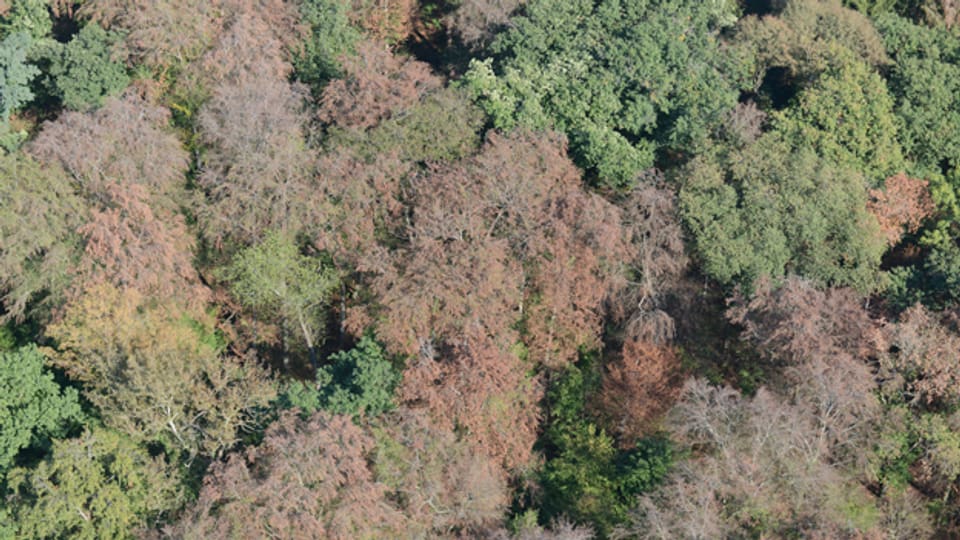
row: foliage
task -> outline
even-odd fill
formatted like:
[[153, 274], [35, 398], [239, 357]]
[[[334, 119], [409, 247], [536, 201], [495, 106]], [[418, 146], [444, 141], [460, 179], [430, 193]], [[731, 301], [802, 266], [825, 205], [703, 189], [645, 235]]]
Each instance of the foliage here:
[[29, 315], [45, 319], [50, 309], [59, 306], [70, 282], [71, 270], [79, 254], [80, 240], [75, 230], [86, 221], [87, 211], [84, 203], [59, 166], [44, 166], [22, 153], [0, 156], [0, 175], [6, 180], [0, 183], [0, 286], [3, 292], [4, 319], [22, 320]]
[[9, 122], [11, 115], [33, 99], [34, 95], [30, 87], [30, 82], [41, 72], [37, 67], [27, 63], [27, 54], [32, 44], [32, 38], [28, 33], [18, 32], [5, 36], [0, 44], [0, 127], [5, 134], [9, 129]]
[[[243, 431], [257, 426], [257, 411], [275, 397], [275, 389], [263, 371], [253, 363], [220, 356], [189, 320], [203, 315], [191, 313], [167, 299], [152, 300], [131, 289], [119, 290], [109, 285], [102, 285], [89, 290], [68, 306], [62, 320], [48, 327], [48, 333], [58, 344], [53, 356], [54, 363], [66, 370], [70, 377], [84, 383], [83, 395], [98, 408], [106, 424], [139, 441], [160, 443], [171, 452], [181, 452], [188, 457], [196, 455], [218, 456], [238, 441]], [[212, 329], [212, 321], [200, 318], [201, 328]]]
[[496, 58], [473, 62], [464, 80], [498, 129], [509, 130], [516, 126], [564, 131], [570, 138], [577, 163], [598, 176], [599, 185], [622, 188], [631, 186], [636, 174], [652, 165], [656, 149], [698, 150], [726, 112], [735, 105], [739, 80], [738, 56], [724, 53], [718, 43], [717, 31], [730, 22], [725, 13], [703, 8], [703, 4], [679, 0], [631, 2], [538, 0], [527, 3], [522, 16], [512, 19], [510, 28], [492, 46]]
[[624, 521], [638, 494], [645, 492], [657, 485], [666, 474], [673, 459], [669, 445], [655, 439], [640, 440], [628, 451], [617, 451], [612, 438], [585, 417], [585, 403], [591, 385], [588, 365], [583, 368], [571, 366], [551, 388], [547, 398], [550, 405], [550, 416], [544, 437], [548, 459], [541, 474], [541, 481], [544, 491], [544, 499], [541, 507], [545, 518], [554, 518], [564, 513], [576, 522], [591, 523], [603, 534], [609, 533], [613, 526]]
[[314, 383], [309, 384], [299, 381], [292, 383], [282, 398], [287, 406], [299, 408], [308, 415], [322, 408], [335, 414], [375, 416], [394, 408], [394, 391], [400, 377], [380, 345], [369, 336], [364, 336], [354, 348], [331, 355], [329, 364], [318, 368]]
[[348, 3], [334, 0], [308, 0], [300, 3], [300, 15], [304, 23], [310, 26], [309, 35], [295, 55], [293, 61], [296, 78], [310, 87], [315, 96], [319, 95], [328, 82], [341, 76], [341, 57], [352, 52], [354, 45], [360, 38], [359, 32], [350, 24]]
[[897, 139], [897, 130], [892, 101], [882, 78], [861, 62], [854, 62], [835, 69], [830, 69], [819, 76], [815, 82], [801, 92], [791, 106], [773, 116], [774, 129], [780, 132], [785, 140], [812, 148], [824, 159], [861, 172], [871, 184], [877, 184], [881, 179], [903, 170], [905, 165]]
[[104, 30], [96, 24], [87, 24], [67, 44], [57, 47], [51, 58], [47, 74], [53, 80], [54, 94], [59, 97], [66, 108], [74, 110], [84, 110], [102, 105], [105, 97], [116, 94], [128, 85], [128, 78], [124, 66], [112, 60], [112, 47], [118, 38], [115, 34]]
[[398, 537], [403, 517], [384, 499], [388, 487], [374, 478], [364, 456], [375, 447], [371, 436], [352, 423], [349, 417], [320, 412], [305, 421], [293, 414], [284, 415], [267, 429], [262, 444], [232, 455], [228, 460], [213, 465], [197, 502], [182, 518], [173, 530], [173, 535], [180, 538], [258, 538], [269, 535], [285, 538], [308, 537], [347, 540]]
[[100, 428], [86, 431], [80, 438], [57, 441], [50, 455], [33, 469], [16, 468], [8, 475], [9, 500], [19, 538], [37, 538], [66, 537], [87, 539], [104, 538], [129, 538], [139, 529], [153, 526], [160, 521], [182, 501], [177, 480], [162, 459], [153, 457], [143, 448], [121, 434]]
[[42, 447], [51, 439], [65, 435], [71, 427], [82, 419], [77, 391], [72, 388], [63, 388], [55, 381], [52, 373], [44, 369], [44, 358], [35, 347], [31, 346], [14, 351], [0, 353], [0, 425], [0, 475], [13, 465], [19, 451], [31, 446]]
[[41, 40], [50, 36], [53, 24], [48, 11], [48, 0], [19, 0], [13, 2], [9, 9], [0, 15], [0, 37], [6, 37], [18, 33], [28, 34], [34, 40]]
[[865, 181], [857, 172], [822, 159], [808, 147], [795, 147], [770, 133], [749, 147], [717, 158], [699, 157], [682, 172], [681, 213], [692, 234], [695, 250], [706, 274], [724, 284], [739, 283], [749, 287], [762, 276], [778, 279], [790, 271], [827, 285], [848, 285], [865, 293], [882, 288], [884, 281], [879, 266], [885, 243], [876, 221], [866, 210]]
[[261, 243], [237, 253], [230, 265], [222, 270], [221, 277], [228, 282], [231, 292], [244, 306], [256, 314], [281, 321], [284, 326], [302, 337], [312, 359], [317, 346], [321, 343], [325, 317], [324, 311], [338, 282], [337, 272], [330, 268], [319, 258], [303, 255], [295, 241], [281, 232], [269, 232]]

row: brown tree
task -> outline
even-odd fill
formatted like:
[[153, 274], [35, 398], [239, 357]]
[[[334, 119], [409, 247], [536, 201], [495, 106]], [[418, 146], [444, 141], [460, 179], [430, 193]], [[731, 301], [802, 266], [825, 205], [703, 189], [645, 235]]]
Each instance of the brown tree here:
[[960, 336], [943, 324], [936, 316], [919, 304], [904, 312], [892, 331], [891, 343], [893, 352], [885, 364], [895, 377], [889, 384], [895, 389], [900, 389], [908, 402], [925, 405], [943, 405], [957, 403], [960, 398], [960, 365], [957, 361], [957, 352], [960, 348]]
[[403, 516], [386, 501], [387, 486], [375, 480], [365, 457], [374, 449], [374, 440], [346, 417], [319, 412], [307, 420], [300, 420], [296, 414], [287, 413], [268, 428], [261, 444], [229, 457], [226, 462], [214, 464], [207, 476], [197, 502], [170, 532], [172, 536], [183, 538], [326, 538], [347, 540], [401, 536]]
[[432, 73], [429, 65], [411, 58], [392, 54], [383, 44], [375, 41], [365, 41], [357, 44], [357, 54], [344, 59], [345, 78], [330, 82], [320, 100], [319, 116], [322, 121], [345, 128], [364, 130], [374, 126], [385, 119], [401, 113], [417, 104], [424, 95], [442, 87], [442, 80]]
[[443, 21], [449, 35], [454, 36], [474, 51], [479, 51], [489, 43], [497, 32], [508, 25], [510, 16], [521, 6], [525, 4], [525, 0], [466, 0], [458, 4], [456, 9], [444, 17]]
[[756, 344], [758, 350], [769, 360], [780, 365], [797, 364], [814, 359], [828, 359], [841, 355], [848, 355], [861, 360], [878, 357], [886, 346], [881, 325], [871, 319], [858, 294], [848, 288], [820, 290], [811, 281], [791, 275], [779, 287], [766, 280], [759, 282], [753, 295], [748, 299], [738, 292], [728, 303], [727, 317], [731, 322], [743, 326], [743, 338]]
[[400, 410], [377, 421], [373, 429], [378, 442], [373, 459], [377, 479], [390, 487], [390, 498], [397, 501], [407, 521], [406, 537], [450, 538], [467, 535], [478, 535], [486, 528], [501, 522], [509, 500], [505, 473], [500, 466], [465, 440], [458, 440], [453, 431], [437, 427], [427, 415], [408, 410]]
[[149, 87], [134, 87], [121, 98], [109, 98], [102, 108], [87, 113], [67, 112], [51, 123], [46, 124], [27, 150], [40, 161], [62, 167], [72, 177], [74, 187], [86, 200], [90, 208], [88, 222], [77, 229], [84, 239], [84, 258], [77, 267], [80, 278], [73, 288], [78, 291], [97, 282], [108, 280], [118, 287], [135, 287], [145, 294], [176, 298], [198, 304], [206, 300], [208, 293], [193, 268], [193, 240], [178, 209], [189, 200], [185, 187], [187, 156], [176, 137], [165, 128], [170, 118], [168, 111], [149, 102]]
[[203, 106], [198, 117], [201, 141], [210, 147], [205, 154], [199, 183], [207, 193], [208, 203], [200, 209], [200, 218], [203, 235], [217, 247], [226, 242], [249, 244], [258, 240], [269, 230], [295, 233], [321, 221], [313, 201], [316, 188], [311, 181], [312, 159], [304, 153], [305, 144], [300, 126], [304, 90], [279, 78], [267, 76], [267, 70], [246, 73], [236, 82], [227, 82], [215, 88], [213, 97]]
[[374, 40], [395, 44], [404, 41], [412, 29], [418, 6], [416, 0], [350, 0], [350, 20], [357, 26], [361, 28]]
[[[747, 400], [729, 388], [716, 388], [699, 379], [685, 385], [683, 398], [671, 412], [671, 425], [678, 441], [694, 449], [696, 457], [681, 464], [666, 485], [656, 493], [642, 497], [633, 525], [621, 531], [626, 536], [644, 538], [709, 538], [751, 535], [778, 537], [788, 533], [817, 538], [874, 537], [881, 535], [877, 500], [866, 490], [829, 462], [829, 444], [814, 415], [809, 414], [803, 406], [786, 403], [765, 389], [760, 389], [754, 398]], [[844, 500], [844, 505], [834, 504], [835, 500]], [[845, 508], [857, 508], [855, 513]]]
[[897, 244], [904, 233], [916, 233], [923, 223], [934, 214], [936, 208], [928, 189], [928, 181], [912, 178], [901, 173], [886, 179], [883, 190], [870, 190], [867, 208], [877, 219], [883, 232], [891, 246]]
[[623, 444], [630, 445], [649, 431], [651, 424], [670, 408], [679, 395], [682, 385], [680, 360], [674, 349], [630, 338], [623, 345], [620, 353], [604, 370], [601, 389], [597, 399], [599, 412]]

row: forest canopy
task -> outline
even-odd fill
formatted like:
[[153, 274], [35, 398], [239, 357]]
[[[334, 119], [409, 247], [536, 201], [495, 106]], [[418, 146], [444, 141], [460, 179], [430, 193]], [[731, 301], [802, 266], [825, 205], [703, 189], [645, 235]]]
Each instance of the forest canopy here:
[[950, 0], [0, 0], [0, 539], [195, 538], [466, 539], [527, 540], [777, 538], [948, 538], [960, 535], [960, 3]]

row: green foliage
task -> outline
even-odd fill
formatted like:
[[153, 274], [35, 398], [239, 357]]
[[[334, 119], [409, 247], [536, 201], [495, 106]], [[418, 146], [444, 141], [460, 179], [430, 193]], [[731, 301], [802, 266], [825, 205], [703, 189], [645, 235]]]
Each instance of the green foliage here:
[[360, 38], [360, 32], [349, 24], [349, 3], [336, 0], [306, 0], [299, 4], [302, 21], [310, 27], [310, 36], [302, 45], [302, 49], [297, 52], [293, 61], [296, 78], [311, 87], [314, 96], [319, 96], [327, 82], [342, 75], [340, 57], [353, 51], [353, 46]]
[[666, 475], [673, 460], [671, 445], [665, 440], [652, 438], [640, 440], [628, 451], [618, 450], [612, 438], [587, 418], [584, 406], [592, 387], [596, 385], [588, 362], [582, 362], [582, 367], [571, 366], [550, 389], [547, 396], [551, 418], [543, 438], [549, 458], [541, 473], [541, 482], [544, 491], [542, 509], [544, 518], [550, 519], [565, 515], [577, 522], [594, 525], [601, 534], [609, 533], [614, 526], [625, 521], [638, 495], [658, 485]]
[[11, 115], [33, 99], [34, 95], [30, 87], [31, 81], [41, 72], [37, 67], [27, 63], [27, 54], [33, 42], [29, 34], [22, 32], [17, 32], [6, 36], [0, 44], [0, 145], [8, 151], [16, 147], [26, 136], [25, 132], [11, 134], [9, 122]]
[[119, 40], [119, 36], [112, 32], [108, 32], [95, 23], [88, 23], [69, 43], [55, 45], [50, 52], [50, 63], [48, 74], [52, 80], [53, 94], [60, 99], [67, 109], [82, 110], [98, 107], [102, 104], [105, 97], [115, 94], [127, 86], [129, 80], [124, 65], [112, 59], [111, 52], [113, 45]]
[[298, 407], [307, 415], [321, 409], [337, 414], [375, 416], [394, 408], [394, 390], [400, 379], [400, 375], [386, 356], [382, 347], [372, 338], [365, 335], [353, 349], [336, 353], [330, 357], [331, 363], [317, 370], [315, 384], [309, 385], [301, 381], [294, 382], [280, 399], [283, 407]]
[[739, 283], [749, 286], [761, 276], [779, 278], [789, 273], [802, 275], [826, 285], [850, 286], [865, 292], [881, 289], [885, 279], [880, 269], [880, 258], [886, 247], [876, 221], [866, 210], [865, 182], [859, 173], [823, 159], [809, 148], [792, 146], [773, 134], [768, 134], [749, 147], [724, 156], [698, 158], [682, 171], [681, 214], [693, 237], [694, 248], [707, 274], [725, 285]]
[[177, 482], [160, 459], [151, 457], [148, 452], [118, 433], [99, 429], [87, 432], [79, 438], [56, 442], [49, 457], [32, 469], [16, 468], [8, 475], [9, 499], [19, 538], [71, 538], [92, 540], [106, 538], [134, 538], [137, 528], [152, 525], [180, 501], [180, 492]]
[[736, 104], [742, 69], [740, 55], [720, 51], [718, 29], [731, 22], [732, 15], [726, 2], [701, 3], [684, 0], [637, 1], [537, 0], [527, 3], [523, 15], [512, 19], [512, 28], [500, 36], [492, 47], [496, 58], [473, 62], [463, 81], [492, 119], [494, 127], [507, 131], [518, 125], [536, 129], [554, 128], [568, 134], [577, 163], [598, 175], [600, 184], [622, 188], [631, 185], [637, 173], [653, 164], [654, 151], [663, 148], [686, 151], [699, 149], [726, 112]]
[[14, 0], [8, 11], [0, 19], [0, 37], [5, 37], [17, 33], [26, 33], [36, 41], [50, 36], [53, 25], [48, 9], [49, 0]]
[[888, 15], [878, 19], [877, 24], [888, 52], [895, 61], [889, 78], [890, 91], [896, 102], [895, 110], [899, 120], [902, 145], [908, 156], [922, 166], [938, 169], [944, 164], [951, 168], [958, 167], [960, 156], [960, 42], [946, 29], [921, 26], [899, 17]]
[[302, 334], [311, 355], [323, 329], [324, 309], [339, 280], [336, 271], [317, 258], [303, 255], [294, 239], [275, 230], [268, 234], [260, 244], [247, 248], [236, 255], [232, 263], [221, 272], [221, 277], [229, 282], [230, 290], [243, 305], [259, 315], [282, 320], [283, 324]]
[[802, 91], [790, 107], [774, 116], [775, 128], [783, 134], [783, 138], [797, 146], [807, 146], [814, 149], [823, 158], [861, 172], [875, 185], [891, 175], [904, 170], [905, 164], [897, 138], [896, 118], [893, 112], [893, 101], [882, 78], [863, 62], [850, 61], [821, 75], [810, 87]]
[[33, 345], [16, 351], [0, 353], [0, 477], [13, 463], [18, 453], [29, 446], [43, 446], [48, 439], [65, 435], [69, 428], [82, 418], [77, 390], [70, 388], [63, 388], [54, 381], [53, 374], [44, 369], [44, 358]]

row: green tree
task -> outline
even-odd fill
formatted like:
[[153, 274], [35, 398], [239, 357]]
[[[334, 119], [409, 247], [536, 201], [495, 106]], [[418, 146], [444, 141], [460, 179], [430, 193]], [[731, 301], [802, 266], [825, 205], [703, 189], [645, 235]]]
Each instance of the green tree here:
[[82, 418], [77, 391], [72, 388], [63, 388], [54, 381], [53, 374], [44, 368], [44, 358], [33, 345], [14, 351], [0, 353], [0, 475], [13, 464], [18, 453], [29, 446], [42, 446], [48, 439], [65, 435], [69, 428]]
[[349, 15], [350, 7], [348, 3], [334, 0], [306, 0], [300, 4], [300, 12], [303, 22], [310, 27], [309, 37], [302, 43], [302, 47], [295, 55], [293, 61], [296, 78], [310, 87], [314, 96], [318, 97], [327, 82], [342, 75], [340, 60], [341, 56], [352, 53], [354, 44], [361, 38], [360, 32], [350, 24]]
[[75, 110], [83, 110], [100, 106], [106, 96], [115, 94], [127, 86], [129, 80], [124, 66], [112, 59], [112, 48], [119, 38], [115, 33], [107, 31], [95, 23], [88, 23], [66, 44], [56, 44], [50, 52], [50, 64], [48, 72], [53, 84], [53, 94], [60, 98], [65, 107]]
[[762, 275], [778, 279], [789, 272], [805, 276], [823, 284], [854, 287], [863, 292], [880, 289], [884, 282], [880, 267], [880, 258], [886, 246], [876, 219], [866, 211], [866, 183], [858, 172], [827, 161], [807, 147], [794, 147], [772, 132], [753, 145], [720, 157], [699, 157], [681, 172], [681, 215], [692, 235], [694, 247], [706, 273], [723, 284], [741, 283], [749, 286]]
[[34, 95], [30, 88], [30, 82], [41, 72], [37, 67], [27, 63], [27, 54], [33, 43], [31, 36], [24, 32], [17, 32], [6, 36], [0, 44], [0, 145], [8, 150], [13, 148], [26, 137], [26, 132], [10, 133], [9, 122], [11, 115], [33, 99]]
[[774, 114], [774, 128], [782, 133], [784, 139], [798, 146], [803, 145], [815, 149], [820, 156], [832, 162], [842, 164], [863, 173], [871, 184], [876, 185], [891, 175], [903, 171], [906, 165], [897, 139], [897, 122], [893, 112], [893, 101], [886, 89], [885, 81], [866, 64], [852, 59], [848, 62], [826, 71], [809, 87], [802, 91], [786, 110]]
[[320, 258], [303, 255], [294, 239], [275, 231], [267, 234], [263, 241], [238, 253], [230, 265], [221, 271], [221, 277], [227, 281], [234, 296], [246, 307], [257, 315], [278, 319], [283, 328], [300, 334], [306, 345], [312, 363], [316, 366], [316, 347], [321, 340], [325, 317], [324, 310], [339, 280], [336, 271], [327, 265]]
[[5, 37], [17, 33], [25, 33], [37, 41], [50, 36], [53, 25], [48, 9], [49, 0], [15, 0], [7, 12], [0, 17], [0, 37]]
[[365, 336], [351, 350], [338, 352], [330, 357], [331, 363], [318, 369], [314, 385], [299, 381], [293, 382], [281, 400], [285, 405], [299, 408], [308, 415], [322, 408], [335, 414], [352, 415], [363, 414], [373, 416], [395, 408], [394, 391], [400, 380], [400, 375], [387, 357], [382, 347], [371, 337]]
[[512, 19], [511, 28], [492, 44], [493, 59], [472, 62], [464, 81], [498, 128], [508, 131], [518, 125], [539, 129], [553, 128], [568, 134], [572, 152], [579, 164], [597, 175], [601, 184], [620, 187], [629, 186], [638, 172], [652, 165], [655, 151], [666, 148], [685, 151], [697, 150], [736, 101], [747, 61], [736, 49], [721, 51], [718, 32], [736, 18], [724, 1], [705, 4], [686, 0], [656, 0], [625, 2], [620, 0], [538, 0], [527, 3], [523, 15]]
[[17, 538], [70, 538], [94, 540], [104, 538], [133, 538], [138, 528], [153, 525], [180, 502], [180, 489], [176, 479], [160, 458], [151, 457], [149, 453], [124, 436], [103, 428], [85, 432], [81, 437], [55, 442], [51, 456], [33, 468], [14, 468], [8, 476], [9, 502], [17, 529]]

